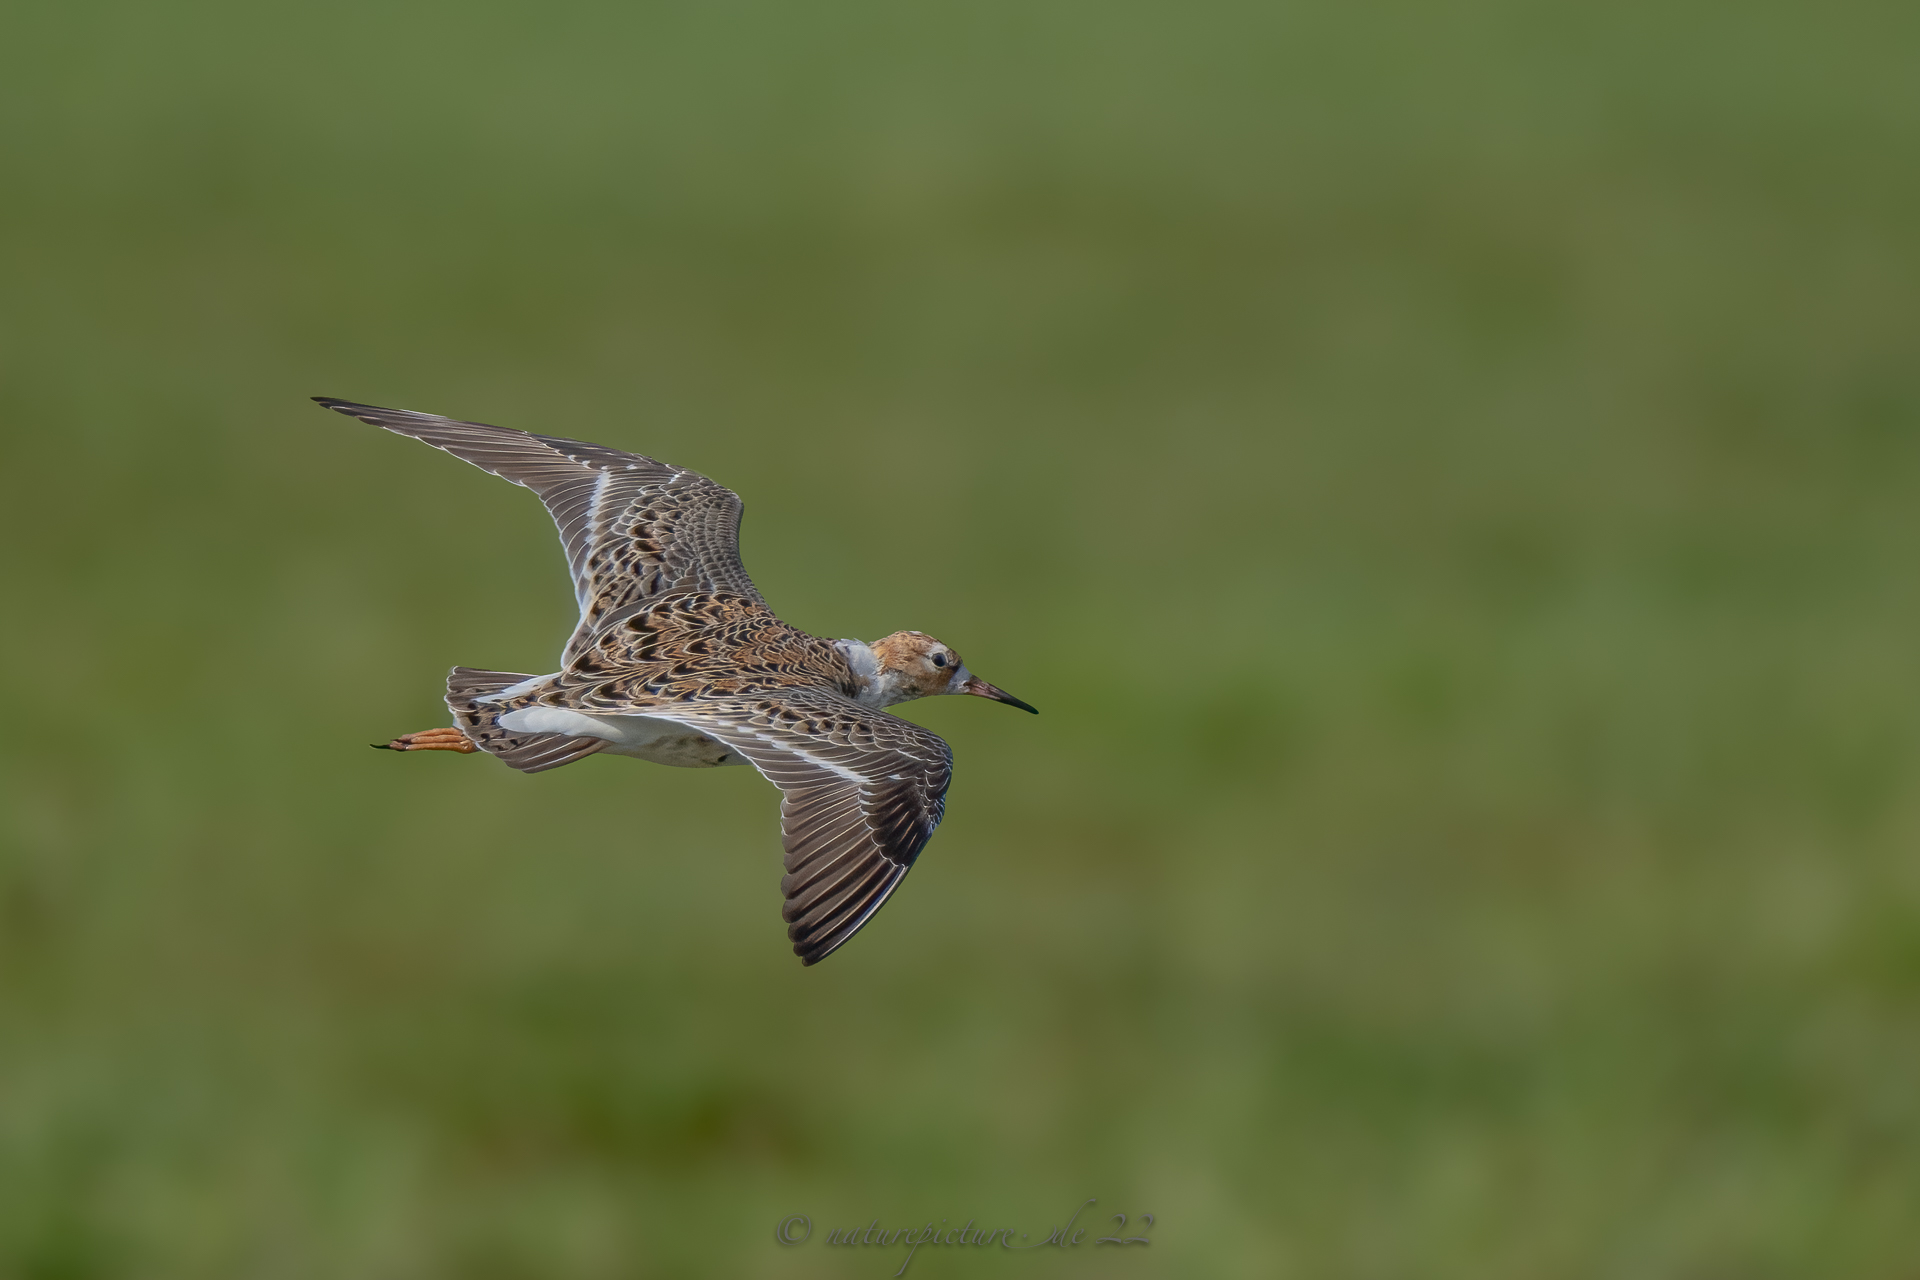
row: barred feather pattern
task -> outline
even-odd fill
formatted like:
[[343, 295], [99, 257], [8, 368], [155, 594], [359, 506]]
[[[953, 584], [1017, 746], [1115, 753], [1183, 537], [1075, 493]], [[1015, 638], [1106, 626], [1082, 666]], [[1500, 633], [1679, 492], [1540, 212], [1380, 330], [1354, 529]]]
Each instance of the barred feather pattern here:
[[795, 952], [810, 966], [832, 953], [864, 925], [899, 885], [942, 819], [952, 757], [946, 742], [919, 726], [822, 689], [792, 689], [751, 699], [680, 704], [648, 711], [701, 730], [735, 749], [781, 790], [784, 856], [783, 914]]
[[642, 715], [675, 721], [733, 748], [782, 791], [784, 917], [794, 950], [810, 966], [835, 951], [864, 925], [897, 888], [942, 819], [952, 754], [939, 736], [857, 700], [863, 685], [838, 645], [785, 624], [769, 610], [741, 564], [737, 542], [742, 503], [732, 492], [696, 473], [607, 447], [437, 416], [317, 397], [327, 408], [427, 443], [534, 492], [550, 510], [565, 548], [581, 614], [559, 673], [510, 698], [502, 692], [532, 678], [456, 667], [448, 683], [448, 704], [469, 739], [512, 766], [531, 772], [556, 767], [603, 749], [602, 739], [550, 734], [510, 734], [497, 723], [507, 712], [526, 707], [558, 707], [593, 715]]
[[503, 708], [483, 699], [532, 677], [456, 666], [448, 675], [446, 701], [457, 725], [470, 742], [514, 768], [527, 773], [541, 772], [573, 762], [604, 749], [604, 739], [553, 734], [512, 734], [497, 723]]
[[691, 589], [719, 591], [758, 602], [760, 598], [739, 557], [738, 530], [744, 507], [736, 494], [702, 475], [646, 457], [593, 444], [417, 412], [384, 408], [329, 398], [315, 398], [319, 404], [359, 420], [419, 440], [536, 493], [559, 527], [581, 616], [564, 654], [568, 661], [608, 623], [665, 591]]
[[[562, 707], [591, 714], [641, 714], [682, 723], [733, 748], [783, 792], [784, 916], [795, 952], [808, 964], [816, 963], [849, 939], [892, 894], [939, 824], [951, 771], [951, 753], [944, 740], [917, 725], [855, 701], [853, 676], [838, 648], [774, 619], [761, 605], [684, 596], [631, 621], [557, 680], [506, 705]], [[632, 665], [610, 665], [617, 655]]]

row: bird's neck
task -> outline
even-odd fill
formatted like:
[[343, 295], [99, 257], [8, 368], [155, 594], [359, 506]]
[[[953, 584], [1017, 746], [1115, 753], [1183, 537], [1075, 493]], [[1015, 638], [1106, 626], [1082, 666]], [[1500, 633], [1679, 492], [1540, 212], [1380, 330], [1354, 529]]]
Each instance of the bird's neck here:
[[869, 644], [855, 639], [843, 639], [833, 642], [846, 660], [854, 680], [856, 700], [867, 707], [882, 708], [919, 697], [921, 692], [911, 687], [901, 672], [885, 669]]

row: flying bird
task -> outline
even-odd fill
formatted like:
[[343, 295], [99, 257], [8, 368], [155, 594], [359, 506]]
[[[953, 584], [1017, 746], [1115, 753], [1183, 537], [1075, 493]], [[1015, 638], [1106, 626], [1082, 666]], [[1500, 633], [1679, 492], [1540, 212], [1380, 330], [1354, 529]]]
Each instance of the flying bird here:
[[1035, 708], [973, 675], [952, 648], [919, 631], [901, 631], [872, 642], [821, 639], [780, 621], [767, 606], [742, 565], [737, 542], [743, 503], [736, 494], [700, 474], [613, 448], [433, 415], [315, 396], [321, 406], [421, 441], [536, 493], [559, 527], [580, 614], [555, 674], [530, 675], [454, 666], [445, 699], [456, 725], [407, 734], [376, 747], [398, 751], [485, 752], [526, 773], [542, 772], [602, 751], [680, 767], [753, 766], [782, 792], [783, 915], [795, 953], [812, 966], [851, 939], [897, 888], [942, 819], [951, 770], [951, 749], [938, 735], [886, 712], [888, 706], [935, 694], [975, 695], [1037, 713]]

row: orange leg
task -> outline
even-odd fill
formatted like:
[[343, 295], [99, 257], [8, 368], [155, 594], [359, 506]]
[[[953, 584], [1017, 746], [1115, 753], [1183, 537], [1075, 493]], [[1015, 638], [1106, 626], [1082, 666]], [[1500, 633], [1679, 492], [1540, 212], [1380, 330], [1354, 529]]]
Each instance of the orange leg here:
[[403, 735], [386, 744], [371, 744], [377, 749], [388, 749], [398, 751], [429, 750], [443, 750], [463, 753], [473, 753], [479, 749], [458, 728], [444, 727]]

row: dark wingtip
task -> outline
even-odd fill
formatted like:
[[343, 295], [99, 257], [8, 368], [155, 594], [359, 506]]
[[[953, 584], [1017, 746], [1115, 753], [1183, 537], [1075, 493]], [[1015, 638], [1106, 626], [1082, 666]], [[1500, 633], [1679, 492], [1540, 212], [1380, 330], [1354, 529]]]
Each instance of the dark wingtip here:
[[323, 408], [364, 420], [367, 413], [383, 412], [379, 407], [334, 397], [314, 396], [309, 399]]

